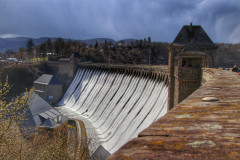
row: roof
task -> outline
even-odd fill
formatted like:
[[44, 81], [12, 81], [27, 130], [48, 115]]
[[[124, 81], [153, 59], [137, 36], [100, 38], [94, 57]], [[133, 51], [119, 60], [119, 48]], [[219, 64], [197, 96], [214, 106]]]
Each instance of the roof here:
[[31, 112], [31, 113], [33, 116], [37, 115], [42, 112], [45, 111], [52, 109], [53, 107], [43, 99], [34, 92], [33, 92], [31, 96], [31, 102], [30, 100], [29, 105]]
[[34, 81], [34, 83], [38, 83], [48, 85], [57, 85], [62, 84], [62, 83], [58, 81], [58, 80], [55, 76], [47, 74], [42, 74], [44, 75], [41, 75], [38, 79]]
[[80, 58], [80, 55], [79, 54], [75, 52], [76, 53], [74, 53], [68, 58]]
[[52, 119], [48, 118], [39, 126], [47, 128], [53, 128], [54, 125], [55, 127], [55, 123]]
[[[35, 93], [33, 92], [31, 96], [31, 100], [28, 106], [25, 106], [30, 110], [27, 110], [27, 115], [25, 122], [24, 121], [23, 127], [35, 127], [37, 126], [50, 128], [54, 128], [58, 126], [63, 122], [67, 120], [68, 119], [64, 116], [48, 103], [43, 99]], [[59, 117], [60, 116], [61, 116], [60, 121], [56, 122], [53, 120]], [[25, 92], [24, 94], [26, 94]]]
[[191, 25], [184, 25], [176, 37], [172, 44], [175, 45], [183, 45], [189, 49], [186, 50], [196, 50], [198, 47], [203, 48], [201, 47], [206, 48], [204, 47], [208, 48], [215, 47], [215, 45], [212, 41], [207, 34], [200, 25], [195, 25], [189, 24]]

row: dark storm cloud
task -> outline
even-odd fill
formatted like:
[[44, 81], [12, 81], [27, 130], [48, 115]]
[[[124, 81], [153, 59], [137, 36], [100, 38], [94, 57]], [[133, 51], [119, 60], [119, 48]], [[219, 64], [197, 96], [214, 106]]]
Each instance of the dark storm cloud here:
[[240, 11], [240, 1], [236, 0], [225, 1], [221, 0], [214, 0], [210, 1], [206, 1], [200, 5], [198, 7], [194, 14], [197, 18], [196, 21], [206, 27], [205, 31], [207, 28], [209, 33], [216, 41], [221, 42], [230, 42], [239, 43], [240, 41], [240, 17], [239, 19]]
[[107, 37], [115, 39], [132, 38], [142, 38], [150, 36], [156, 41], [172, 41], [180, 30], [182, 26], [191, 23], [198, 25], [202, 25], [204, 29], [215, 42], [232, 42], [236, 43], [240, 42], [240, 23], [239, 19], [240, 11], [240, 0], [151, 0], [64, 0], [0, 0], [0, 36], [4, 37], [17, 35], [35, 37], [49, 36], [79, 39], [84, 39], [100, 37]]

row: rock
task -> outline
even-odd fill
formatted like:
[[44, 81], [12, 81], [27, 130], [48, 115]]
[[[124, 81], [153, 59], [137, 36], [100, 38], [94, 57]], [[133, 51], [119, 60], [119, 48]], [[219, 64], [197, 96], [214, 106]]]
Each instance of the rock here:
[[202, 101], [207, 102], [219, 101], [219, 99], [215, 97], [204, 97], [202, 100]]

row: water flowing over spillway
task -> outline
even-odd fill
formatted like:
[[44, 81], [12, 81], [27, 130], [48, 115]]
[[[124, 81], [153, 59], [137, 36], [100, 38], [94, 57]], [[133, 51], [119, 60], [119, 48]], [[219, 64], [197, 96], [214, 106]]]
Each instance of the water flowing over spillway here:
[[111, 154], [118, 150], [123, 145], [133, 138], [137, 136], [140, 132], [162, 116], [166, 114], [167, 110], [167, 101], [168, 93], [167, 86], [162, 82], [139, 75], [133, 74], [133, 75], [120, 72], [114, 72], [95, 69], [80, 68], [78, 71], [74, 79], [61, 100], [58, 105], [68, 108], [72, 110], [90, 121], [93, 127], [95, 128], [102, 146]]

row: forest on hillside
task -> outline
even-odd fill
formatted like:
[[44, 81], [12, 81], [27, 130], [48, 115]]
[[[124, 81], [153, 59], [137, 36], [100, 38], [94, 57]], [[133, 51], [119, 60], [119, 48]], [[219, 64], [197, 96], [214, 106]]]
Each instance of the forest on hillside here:
[[[39, 45], [35, 45], [31, 39], [29, 39], [26, 45], [26, 48], [19, 48], [18, 52], [13, 52], [12, 50], [8, 50], [1, 54], [0, 57], [14, 57], [23, 60], [44, 57], [48, 56], [48, 60], [55, 61], [61, 58], [67, 58], [73, 53], [78, 53], [80, 57], [80, 62], [99, 63], [124, 64], [143, 64], [164, 65], [168, 65], [168, 47], [169, 43], [165, 42], [152, 42], [150, 37], [138, 40], [133, 39], [127, 40], [123, 40], [116, 42], [106, 40], [99, 42], [96, 39], [95, 43], [88, 45], [83, 42], [69, 40], [65, 40], [61, 38], [57, 38], [53, 43], [50, 38], [44, 42]], [[231, 67], [235, 64], [240, 65], [240, 44], [231, 44], [217, 43], [216, 46], [217, 46], [215, 58], [215, 67]]]
[[216, 44], [218, 48], [216, 50], [216, 57], [215, 62], [216, 66], [214, 67], [225, 67], [229, 68], [234, 66], [235, 63], [239, 68], [240, 66], [240, 44], [230, 44], [218, 43]]
[[61, 38], [57, 38], [53, 43], [50, 38], [45, 42], [39, 45], [35, 45], [31, 39], [26, 43], [26, 48], [19, 48], [18, 53], [11, 50], [7, 50], [2, 54], [0, 56], [4, 57], [14, 57], [23, 60], [35, 58], [48, 56], [48, 60], [57, 60], [60, 58], [67, 58], [73, 53], [78, 53], [80, 57], [81, 62], [105, 63], [124, 64], [167, 64], [168, 58], [168, 53], [167, 49], [168, 43], [158, 42], [151, 42], [151, 37], [138, 40], [129, 39], [131, 40], [123, 40], [116, 42], [106, 40], [99, 43], [96, 39], [95, 43], [88, 45], [83, 42], [69, 40], [65, 40]]

